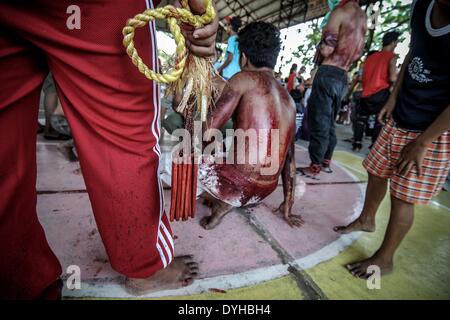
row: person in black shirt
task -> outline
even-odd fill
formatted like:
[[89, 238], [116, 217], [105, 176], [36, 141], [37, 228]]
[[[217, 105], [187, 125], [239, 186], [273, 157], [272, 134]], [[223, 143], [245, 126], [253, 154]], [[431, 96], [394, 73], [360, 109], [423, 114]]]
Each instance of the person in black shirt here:
[[335, 232], [346, 233], [354, 231], [375, 232], [375, 216], [378, 208], [386, 193], [388, 183], [390, 180], [391, 212], [389, 223], [383, 243], [373, 256], [365, 260], [350, 264], [346, 266], [353, 275], [363, 278], [369, 278], [368, 267], [374, 265], [379, 267], [382, 275], [392, 271], [395, 252], [411, 227], [413, 222], [415, 204], [426, 204], [441, 190], [449, 171], [450, 157], [450, 65], [447, 60], [450, 55], [450, 0], [415, 0], [411, 12], [411, 46], [402, 68], [398, 81], [387, 103], [378, 116], [379, 122], [386, 123], [382, 131], [364, 164], [369, 174], [369, 178], [364, 207], [360, 217], [347, 226], [334, 228]]

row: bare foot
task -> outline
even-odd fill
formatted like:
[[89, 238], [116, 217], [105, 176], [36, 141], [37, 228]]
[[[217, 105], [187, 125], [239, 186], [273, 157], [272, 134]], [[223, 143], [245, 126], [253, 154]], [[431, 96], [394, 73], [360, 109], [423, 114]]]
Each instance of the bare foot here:
[[375, 255], [372, 257], [362, 261], [349, 264], [346, 267], [349, 272], [356, 277], [360, 278], [365, 279], [369, 278], [372, 274], [372, 272], [368, 273], [368, 268], [371, 266], [375, 266], [380, 267], [381, 275], [385, 275], [391, 273], [393, 269], [393, 263], [392, 259], [388, 260], [383, 259], [378, 257]]
[[338, 226], [333, 228], [334, 231], [341, 234], [346, 234], [357, 231], [372, 232], [374, 232], [376, 229], [375, 221], [373, 220], [363, 219], [360, 217], [348, 225], [346, 226]]
[[125, 288], [127, 292], [133, 295], [142, 295], [161, 290], [169, 290], [187, 286], [193, 283], [198, 274], [198, 264], [194, 261], [192, 256], [182, 256], [178, 257], [175, 257], [171, 264], [167, 268], [159, 270], [152, 277], [145, 279], [140, 279], [128, 278], [125, 284]]
[[203, 218], [200, 222], [200, 224], [204, 229], [209, 230], [214, 228], [218, 225], [219, 225], [225, 215], [230, 212], [233, 208], [234, 207], [226, 203], [220, 201], [216, 201], [213, 206], [212, 209], [212, 214], [209, 216]]

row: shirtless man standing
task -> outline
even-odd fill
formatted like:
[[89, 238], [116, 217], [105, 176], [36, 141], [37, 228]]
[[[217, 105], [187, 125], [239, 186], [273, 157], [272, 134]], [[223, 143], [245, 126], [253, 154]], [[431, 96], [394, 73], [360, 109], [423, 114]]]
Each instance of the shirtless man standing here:
[[[280, 174], [283, 181], [284, 201], [276, 211], [281, 211], [289, 225], [300, 227], [303, 221], [300, 216], [291, 214], [294, 197], [295, 173], [294, 147], [295, 117], [296, 112], [294, 103], [288, 93], [279, 83], [274, 76], [273, 71], [280, 49], [280, 34], [278, 29], [271, 24], [262, 22], [248, 24], [239, 34], [239, 46], [241, 54], [241, 71], [228, 81], [206, 125], [207, 129], [219, 129], [232, 117], [235, 131], [252, 132], [256, 133], [257, 141], [267, 139], [268, 143], [259, 153], [259, 162], [255, 164], [234, 162], [208, 164], [204, 162], [200, 164], [199, 181], [207, 192], [202, 196], [213, 202], [212, 215], [201, 220], [201, 225], [206, 229], [211, 229], [218, 225], [224, 216], [235, 207], [241, 207], [256, 203], [269, 195], [276, 189]], [[257, 146], [250, 143], [242, 145], [238, 144], [228, 155], [236, 159], [239, 151], [245, 150], [246, 159], [249, 159], [249, 154], [256, 151]], [[271, 161], [278, 164], [270, 173], [265, 171], [270, 154]], [[273, 152], [272, 146], [278, 147], [277, 152]], [[209, 141], [207, 130], [204, 138]], [[274, 132], [279, 141], [274, 141]]]
[[322, 41], [319, 45], [318, 56], [318, 62], [320, 66], [315, 77], [311, 95], [308, 105], [308, 121], [310, 128], [310, 139], [309, 152], [311, 160], [310, 166], [301, 170], [304, 175], [315, 178], [322, 170], [331, 174], [330, 164], [337, 141], [335, 131], [335, 121], [342, 99], [346, 93], [348, 82], [347, 73], [350, 67], [361, 55], [364, 45], [364, 37], [367, 29], [366, 22], [366, 16], [355, 0], [342, 0], [332, 12], [324, 29]]

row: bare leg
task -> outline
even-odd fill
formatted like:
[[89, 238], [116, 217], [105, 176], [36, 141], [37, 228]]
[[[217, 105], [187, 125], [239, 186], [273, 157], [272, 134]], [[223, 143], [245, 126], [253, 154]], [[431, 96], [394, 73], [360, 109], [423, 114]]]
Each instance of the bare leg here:
[[334, 228], [334, 231], [339, 232], [337, 233], [345, 234], [356, 231], [374, 232], [376, 227], [375, 222], [375, 216], [381, 202], [384, 198], [387, 190], [387, 179], [380, 178], [373, 175], [369, 173], [368, 185], [366, 190], [364, 207], [362, 212], [359, 218], [358, 218], [347, 226], [338, 226]]
[[128, 293], [135, 295], [144, 295], [155, 291], [175, 289], [181, 287], [187, 286], [193, 283], [198, 274], [198, 264], [194, 261], [192, 256], [184, 256], [180, 257], [176, 257], [168, 267], [157, 272], [149, 278], [145, 279], [136, 279], [130, 278], [126, 280], [125, 287]]
[[56, 108], [58, 104], [58, 100], [56, 92], [53, 92], [45, 94], [44, 100], [45, 120], [45, 126], [44, 133], [47, 135], [56, 135], [59, 134], [55, 132], [51, 125], [51, 117]]
[[391, 196], [391, 213], [389, 222], [383, 242], [381, 246], [375, 254], [370, 258], [365, 260], [347, 265], [347, 269], [355, 276], [363, 278], [367, 278], [371, 274], [367, 274], [367, 268], [371, 265], [375, 265], [379, 267], [382, 275], [390, 273], [393, 269], [393, 260], [395, 252], [411, 227], [413, 223], [414, 215], [414, 205], [403, 201]]
[[225, 215], [227, 215], [234, 207], [226, 203], [212, 197], [208, 195], [202, 194], [202, 196], [205, 200], [212, 204], [212, 211], [211, 215], [203, 218], [200, 222], [200, 224], [204, 229], [209, 230], [214, 228], [219, 225]]

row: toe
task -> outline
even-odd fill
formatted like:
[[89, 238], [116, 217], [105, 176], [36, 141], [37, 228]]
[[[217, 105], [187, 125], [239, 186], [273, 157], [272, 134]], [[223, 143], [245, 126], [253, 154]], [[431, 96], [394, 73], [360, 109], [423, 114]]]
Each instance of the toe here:
[[363, 272], [360, 268], [356, 268], [351, 270], [352, 275], [356, 277], [360, 277], [360, 276]]
[[190, 271], [193, 272], [198, 272], [199, 268], [198, 263], [194, 262], [190, 262], [192, 263], [188, 263], [187, 265]]
[[192, 278], [186, 278], [188, 279], [184, 279], [182, 282], [182, 286], [185, 287], [189, 286], [190, 285], [194, 282], [194, 279]]
[[346, 265], [347, 270], [351, 271], [356, 268], [358, 268], [361, 264], [357, 262], [357, 263], [348, 264], [347, 267]]
[[186, 256], [182, 256], [178, 258], [182, 259], [183, 263], [186, 265], [191, 264], [189, 263], [194, 263], [194, 257], [191, 255], [184, 255]]

